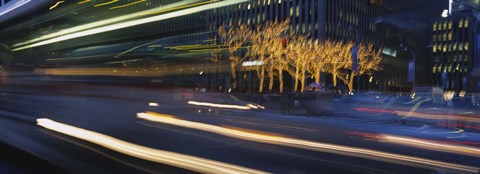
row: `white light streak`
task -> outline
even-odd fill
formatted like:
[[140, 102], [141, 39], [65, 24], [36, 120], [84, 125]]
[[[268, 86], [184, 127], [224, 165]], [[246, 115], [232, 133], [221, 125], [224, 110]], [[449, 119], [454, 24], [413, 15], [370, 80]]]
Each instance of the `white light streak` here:
[[[213, 107], [220, 108], [232, 109], [249, 110], [253, 108], [248, 105], [246, 106], [237, 105], [221, 104], [210, 103], [204, 102], [188, 101], [188, 104], [192, 105], [201, 106]], [[251, 106], [253, 106], [252, 104]]]
[[0, 8], [1, 12], [0, 10], [0, 16], [1, 16], [14, 10], [26, 4], [32, 0], [24, 0], [22, 1], [17, 1], [16, 4], [12, 5], [11, 7], [7, 7], [7, 8], [3, 10], [4, 9]]
[[223, 1], [215, 3], [204, 5], [186, 9], [164, 14], [132, 21], [129, 21], [91, 29], [74, 33], [61, 36], [47, 40], [39, 42], [29, 45], [13, 49], [13, 51], [17, 51], [26, 49], [45, 45], [63, 41], [81, 37], [107, 32], [139, 25], [168, 19], [183, 16], [200, 12], [212, 9], [217, 8], [228, 6], [240, 3], [246, 2], [249, 0], [226, 0], [228, 1]]
[[466, 155], [476, 157], [480, 157], [480, 149], [478, 148], [465, 146], [455, 145], [450, 145], [443, 143], [439, 143], [431, 141], [428, 141], [420, 139], [406, 137], [402, 137], [390, 135], [380, 135], [379, 137], [379, 141], [411, 146], [412, 146], [430, 150], [434, 150], [438, 151], [447, 152]]
[[186, 169], [197, 172], [204, 173], [243, 173], [247, 174], [254, 173], [267, 173], [262, 171], [247, 168], [235, 165], [212, 160], [166, 151], [152, 148], [131, 143], [106, 135], [80, 128], [57, 122], [45, 118], [37, 119], [37, 125], [45, 128], [51, 130], [67, 135], [90, 142], [121, 153], [146, 160]]
[[477, 173], [480, 168], [470, 166], [462, 165], [439, 161], [416, 157], [385, 152], [375, 150], [324, 143], [285, 137], [275, 136], [265, 134], [255, 133], [218, 126], [178, 119], [169, 115], [149, 112], [147, 113], [137, 113], [137, 117], [143, 119], [155, 122], [172, 125], [209, 132], [239, 139], [256, 142], [257, 142], [304, 149], [343, 155], [362, 158], [379, 161], [416, 167], [436, 170], [441, 169], [471, 173]]
[[[139, 17], [144, 16], [156, 11], [168, 9], [173, 8], [191, 3], [190, 1], [183, 1], [177, 3], [171, 4], [164, 6], [141, 12], [125, 15], [117, 17], [111, 19], [103, 20], [78, 26], [63, 30], [53, 33], [41, 36], [41, 37], [29, 40], [24, 42], [18, 43], [12, 46], [17, 47], [29, 44], [40, 41], [57, 37], [64, 35], [89, 29], [119, 22], [133, 19]], [[86, 2], [84, 1], [83, 1], [79, 3]]]
[[158, 107], [159, 105], [159, 104], [154, 102], [150, 102], [149, 105], [149, 106], [154, 107]]
[[246, 67], [249, 66], [259, 66], [264, 65], [264, 61], [255, 60], [253, 61], [246, 61], [242, 63], [242, 66]]

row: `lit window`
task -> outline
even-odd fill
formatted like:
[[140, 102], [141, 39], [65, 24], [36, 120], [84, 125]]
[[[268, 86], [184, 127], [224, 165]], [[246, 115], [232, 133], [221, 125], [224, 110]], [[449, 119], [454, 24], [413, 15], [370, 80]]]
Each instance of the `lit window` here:
[[451, 41], [452, 39], [452, 33], [451, 31], [448, 35], [448, 40]]
[[456, 42], [455, 41], [453, 48], [454, 51], [457, 51], [457, 47], [458, 43]]
[[467, 51], [468, 51], [469, 43], [468, 42], [464, 44], [464, 50]]
[[459, 28], [463, 28], [463, 20], [462, 18], [459, 22]]
[[459, 51], [463, 51], [463, 43], [459, 43]]
[[448, 25], [448, 29], [452, 29], [452, 21], [449, 21]]
[[433, 31], [436, 31], [437, 29], [437, 23], [436, 21], [433, 25]]
[[436, 42], [433, 46], [433, 53], [436, 53], [437, 49], [437, 45]]
[[469, 21], [470, 20], [466, 19], [464, 21], [464, 27], [467, 28], [468, 28]]

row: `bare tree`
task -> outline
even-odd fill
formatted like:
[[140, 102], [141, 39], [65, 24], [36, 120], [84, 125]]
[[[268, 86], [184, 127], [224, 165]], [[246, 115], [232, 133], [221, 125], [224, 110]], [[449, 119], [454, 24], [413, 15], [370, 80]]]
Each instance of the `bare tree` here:
[[297, 92], [299, 86], [299, 82], [302, 77], [300, 72], [304, 72], [302, 69], [302, 65], [306, 58], [306, 54], [303, 54], [307, 51], [306, 50], [307, 37], [303, 36], [294, 36], [288, 41], [287, 45], [285, 57], [287, 59], [290, 68], [287, 69], [287, 72], [294, 78], [295, 82], [294, 87], [294, 91]]
[[[252, 47], [250, 52], [250, 56], [257, 58], [257, 62], [258, 61], [264, 62], [262, 66], [257, 67], [257, 75], [259, 76], [260, 80], [259, 92], [263, 92], [263, 89], [265, 77], [265, 73], [267, 73], [269, 80], [269, 91], [273, 90], [273, 86], [275, 78], [275, 74], [282, 76], [283, 71], [285, 67], [284, 52], [282, 48], [282, 34], [289, 29], [288, 28], [290, 22], [291, 21], [287, 20], [282, 22], [276, 21], [272, 22], [270, 21], [262, 26], [258, 26], [254, 33], [251, 34], [251, 41]], [[280, 87], [280, 91], [283, 92], [283, 77], [279, 78], [281, 84]]]
[[325, 69], [332, 74], [333, 78], [334, 87], [336, 87], [338, 82], [337, 78], [343, 78], [342, 74], [341, 74], [340, 70], [345, 69], [351, 69], [351, 49], [353, 45], [353, 42], [333, 42], [330, 48], [328, 49], [332, 52], [331, 53], [326, 59], [326, 65], [329, 67]]
[[222, 39], [224, 45], [228, 48], [230, 64], [231, 68], [231, 72], [233, 80], [237, 79], [236, 78], [236, 70], [239, 63], [242, 62], [245, 57], [245, 56], [240, 55], [239, 50], [243, 47], [250, 41], [250, 37], [253, 33], [249, 26], [244, 24], [238, 24], [237, 26], [233, 26], [227, 29], [224, 25], [221, 25], [218, 29], [218, 33]]
[[[358, 44], [358, 54], [357, 52], [358, 59], [358, 63], [357, 70], [353, 70], [352, 63], [352, 58], [350, 57], [347, 65], [346, 65], [341, 73], [339, 73], [339, 77], [348, 87], [351, 94], [353, 91], [353, 81], [355, 76], [374, 72], [375, 71], [381, 70], [380, 64], [382, 60], [381, 53], [381, 49], [376, 50], [372, 43], [365, 44], [361, 43], [363, 44]], [[345, 49], [351, 48], [350, 46]]]
[[320, 84], [321, 78], [321, 74], [322, 72], [326, 72], [328, 67], [324, 65], [330, 56], [331, 57], [333, 52], [331, 50], [332, 44], [333, 43], [328, 40], [323, 42], [319, 42], [319, 40], [315, 41], [312, 49], [311, 50], [313, 53], [313, 57], [311, 57], [311, 61], [310, 61], [308, 69], [312, 76], [315, 80], [315, 83]]

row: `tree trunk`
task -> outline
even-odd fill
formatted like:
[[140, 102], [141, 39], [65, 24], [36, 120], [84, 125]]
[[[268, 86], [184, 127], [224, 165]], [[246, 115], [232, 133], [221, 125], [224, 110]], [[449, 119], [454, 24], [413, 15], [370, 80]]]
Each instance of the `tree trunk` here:
[[264, 84], [265, 78], [265, 69], [262, 65], [262, 69], [261, 67], [260, 72], [261, 70], [260, 75], [260, 82], [259, 89], [259, 93], [262, 93], [263, 91]]
[[353, 85], [355, 73], [353, 72], [351, 72], [349, 81], [348, 86], [350, 94], [351, 93], [353, 93]]
[[317, 67], [315, 71], [315, 83], [320, 84], [321, 76], [321, 68], [319, 67]]
[[332, 72], [333, 78], [333, 84], [334, 82], [333, 86], [336, 87], [337, 85], [337, 73], [336, 64], [334, 64], [333, 73]]
[[304, 70], [302, 70], [301, 75], [301, 92], [303, 93], [305, 90], [305, 79], [306, 81], [305, 74], [306, 74]]
[[269, 76], [269, 91], [271, 92], [273, 90], [274, 80], [274, 72], [273, 67], [270, 67], [268, 72]]
[[295, 73], [295, 78], [294, 76], [295, 81], [294, 88], [294, 92], [297, 92], [298, 91], [299, 79], [299, 68], [296, 68]]
[[236, 76], [236, 62], [232, 61], [231, 64], [231, 72], [233, 80], [235, 80]]
[[284, 85], [283, 74], [283, 69], [279, 69], [278, 71], [279, 75], [279, 84], [280, 82], [279, 87], [280, 93], [283, 93], [284, 89]]

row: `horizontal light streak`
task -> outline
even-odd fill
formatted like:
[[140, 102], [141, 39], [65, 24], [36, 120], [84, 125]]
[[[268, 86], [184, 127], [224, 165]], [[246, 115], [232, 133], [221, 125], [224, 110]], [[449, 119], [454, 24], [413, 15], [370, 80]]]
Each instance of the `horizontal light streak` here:
[[247, 174], [252, 173], [267, 173], [262, 171], [247, 168], [235, 165], [197, 157], [166, 151], [156, 149], [135, 144], [114, 138], [110, 136], [84, 129], [61, 123], [46, 118], [37, 119], [37, 124], [42, 127], [54, 131], [80, 139], [102, 146], [120, 153], [150, 161], [164, 164], [202, 173], [243, 173]]
[[426, 119], [441, 120], [449, 120], [462, 121], [471, 122], [480, 123], [480, 117], [476, 117], [479, 115], [470, 115], [456, 114], [450, 115], [448, 114], [444, 115], [440, 113], [425, 113], [413, 112], [399, 111], [395, 111], [396, 114], [400, 116], [413, 117]]
[[12, 3], [16, 3], [10, 7], [7, 6], [7, 4], [4, 8], [6, 7], [6, 9], [4, 9], [0, 8], [1, 12], [0, 10], [0, 16], [1, 16], [14, 10], [30, 2], [32, 0], [25, 0], [21, 1], [14, 2]]
[[149, 102], [149, 106], [153, 107], [157, 107], [160, 105], [158, 103], [154, 102]]
[[98, 7], [107, 5], [120, 1], [118, 0], [112, 0], [108, 2], [107, 2], [94, 5], [94, 7]]
[[188, 104], [192, 105], [201, 106], [213, 107], [220, 108], [232, 109], [249, 110], [253, 108], [249, 106], [234, 105], [224, 104], [219, 104], [203, 102], [189, 101], [188, 100]]
[[143, 119], [155, 122], [172, 125], [193, 129], [209, 132], [226, 136], [254, 142], [264, 143], [284, 146], [304, 149], [350, 156], [385, 162], [418, 167], [423, 168], [436, 170], [440, 168], [445, 169], [470, 173], [477, 173], [480, 168], [470, 166], [462, 165], [439, 161], [403, 155], [361, 148], [315, 142], [311, 141], [292, 138], [267, 135], [231, 129], [219, 126], [183, 120], [177, 119], [172, 116], [164, 117], [165, 114], [159, 114], [151, 112], [145, 113], [137, 113], [137, 117]]
[[421, 148], [429, 150], [433, 150], [438, 151], [447, 152], [465, 155], [469, 156], [480, 157], [480, 149], [472, 147], [456, 145], [451, 145], [445, 144], [445, 142], [439, 143], [441, 142], [437, 142], [419, 139], [414, 138], [404, 137], [389, 135], [382, 135], [378, 136], [379, 141], [385, 142], [404, 145], [412, 146]]
[[[115, 23], [133, 19], [139, 17], [143, 16], [148, 15], [153, 12], [160, 11], [158, 10], [170, 11], [170, 10], [175, 8], [175, 7], [188, 5], [191, 1], [180, 1], [182, 2], [175, 3], [160, 7], [136, 13], [121, 16], [117, 17], [111, 19], [103, 20], [74, 27], [67, 29], [62, 30], [57, 32], [41, 36], [40, 37], [23, 42], [15, 44], [14, 43], [14, 47], [17, 47], [26, 45], [40, 41], [50, 39], [68, 34], [98, 27]], [[83, 2], [78, 2], [81, 3], [85, 3], [90, 1], [81, 1]]]
[[177, 11], [156, 16], [141, 19], [137, 20], [124, 22], [110, 25], [96, 28], [78, 32], [61, 36], [47, 40], [39, 42], [29, 45], [13, 49], [12, 51], [17, 51], [26, 49], [45, 45], [63, 41], [81, 37], [107, 32], [139, 25], [168, 19], [187, 15], [192, 14], [203, 11], [232, 5], [245, 2], [249, 0], [228, 0], [206, 5], [191, 8]]
[[109, 8], [111, 10], [115, 9], [122, 8], [137, 4], [142, 2], [146, 2], [146, 0], [137, 0], [137, 1], [129, 3], [124, 5], [116, 6]]
[[78, 4], [82, 4], [93, 1], [91, 0], [85, 0], [77, 3]]

